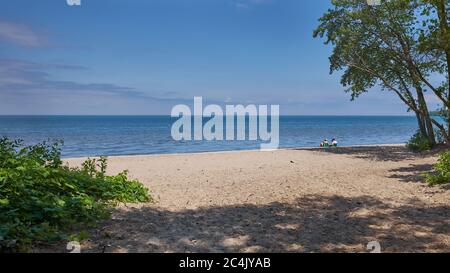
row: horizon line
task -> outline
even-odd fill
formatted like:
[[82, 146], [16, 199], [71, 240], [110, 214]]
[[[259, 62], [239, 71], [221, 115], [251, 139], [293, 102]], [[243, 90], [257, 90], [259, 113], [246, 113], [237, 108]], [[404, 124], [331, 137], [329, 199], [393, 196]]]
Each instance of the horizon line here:
[[[171, 115], [165, 114], [141, 114], [143, 115], [137, 114], [0, 114], [0, 117], [171, 117]], [[285, 114], [287, 115], [280, 114], [279, 117], [353, 117], [351, 116], [358, 117], [363, 117], [361, 116], [368, 117], [412, 117], [416, 116], [411, 114], [410, 115], [406, 114], [402, 115], [398, 114], [385, 114], [387, 115], [379, 114], [334, 114], [336, 115], [330, 114], [325, 115], [315, 114]], [[227, 117], [227, 114], [222, 116]]]

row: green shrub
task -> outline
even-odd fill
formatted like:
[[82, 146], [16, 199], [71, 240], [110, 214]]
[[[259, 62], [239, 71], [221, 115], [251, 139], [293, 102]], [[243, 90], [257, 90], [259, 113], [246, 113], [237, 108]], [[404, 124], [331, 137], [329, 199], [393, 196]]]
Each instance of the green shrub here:
[[415, 152], [421, 152], [429, 150], [432, 148], [427, 137], [423, 136], [421, 132], [419, 130], [407, 143], [407, 148]]
[[441, 184], [450, 183], [450, 151], [441, 154], [437, 163], [434, 165], [433, 172], [428, 174], [425, 174], [426, 180], [430, 185], [436, 185]]
[[81, 168], [72, 168], [62, 165], [60, 147], [61, 143], [50, 144], [46, 143], [25, 147], [21, 141], [13, 141], [3, 137], [0, 141], [0, 251], [24, 250], [34, 243], [65, 240], [71, 236], [70, 232], [82, 228], [92, 226], [99, 220], [108, 218], [110, 209], [120, 203], [151, 202], [148, 189], [136, 180], [128, 180], [126, 171], [114, 176], [105, 175], [107, 159], [103, 157], [99, 160], [88, 159]]

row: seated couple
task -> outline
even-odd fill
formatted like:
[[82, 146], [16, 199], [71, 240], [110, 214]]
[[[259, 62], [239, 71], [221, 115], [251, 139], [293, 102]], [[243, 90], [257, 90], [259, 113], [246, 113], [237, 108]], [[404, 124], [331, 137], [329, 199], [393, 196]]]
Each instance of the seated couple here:
[[333, 137], [331, 144], [329, 143], [327, 139], [325, 139], [320, 143], [320, 147], [326, 147], [324, 148], [331, 147], [337, 147], [338, 145], [338, 143], [336, 139], [334, 138]]

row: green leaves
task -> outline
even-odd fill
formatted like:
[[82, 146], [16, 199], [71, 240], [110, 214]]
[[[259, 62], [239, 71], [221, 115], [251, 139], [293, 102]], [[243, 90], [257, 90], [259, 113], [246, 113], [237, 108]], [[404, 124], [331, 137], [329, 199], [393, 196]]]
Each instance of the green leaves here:
[[445, 152], [440, 155], [438, 162], [434, 165], [433, 172], [429, 174], [425, 174], [426, 181], [432, 186], [434, 185], [450, 183], [450, 152]]
[[415, 135], [408, 141], [407, 145], [408, 149], [409, 149], [414, 152], [422, 152], [430, 150], [432, 148], [426, 136], [422, 135], [423, 134], [419, 131], [417, 131]]
[[[446, 143], [450, 143], [450, 84], [449, 80], [450, 50], [450, 31], [448, 23], [449, 0], [382, 0], [381, 5], [373, 6], [368, 5], [366, 1], [356, 0], [332, 0], [333, 8], [328, 10], [319, 20], [319, 24], [312, 36], [323, 38], [325, 44], [331, 44], [333, 49], [330, 58], [330, 73], [341, 71], [341, 83], [351, 96], [352, 100], [376, 86], [394, 93], [405, 103], [408, 108], [416, 113], [422, 134], [428, 137], [431, 147], [435, 144], [433, 126], [437, 126]], [[428, 90], [442, 105], [442, 110], [446, 112], [444, 119], [445, 123], [440, 120], [430, 118], [427, 113], [429, 112], [428, 105], [424, 94]]]
[[0, 199], [0, 206], [8, 206], [9, 204], [9, 200], [6, 198], [2, 199]]
[[25, 247], [40, 241], [53, 241], [67, 238], [73, 230], [94, 224], [99, 220], [109, 216], [109, 209], [119, 203], [151, 202], [148, 189], [136, 180], [128, 180], [127, 171], [115, 176], [106, 176], [107, 158], [102, 158], [98, 160], [90, 159], [84, 163], [82, 169], [63, 166], [60, 157], [60, 143], [49, 144], [45, 143], [33, 146], [22, 147], [22, 141], [12, 141], [3, 137], [0, 141], [0, 236], [0, 252], [7, 249], [12, 250]]

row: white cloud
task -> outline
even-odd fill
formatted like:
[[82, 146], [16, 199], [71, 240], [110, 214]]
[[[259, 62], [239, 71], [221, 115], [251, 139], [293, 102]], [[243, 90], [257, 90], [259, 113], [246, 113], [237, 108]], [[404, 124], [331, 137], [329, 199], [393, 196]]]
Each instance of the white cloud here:
[[236, 1], [235, 2], [235, 7], [238, 9], [246, 9], [256, 5], [265, 4], [271, 1], [272, 0], [238, 0]]
[[235, 7], [238, 9], [245, 9], [249, 7], [248, 4], [244, 3], [239, 3], [241, 2], [237, 3], [236, 2]]
[[0, 40], [10, 43], [28, 47], [41, 47], [46, 45], [46, 40], [28, 27], [24, 25], [3, 21], [0, 21]]

